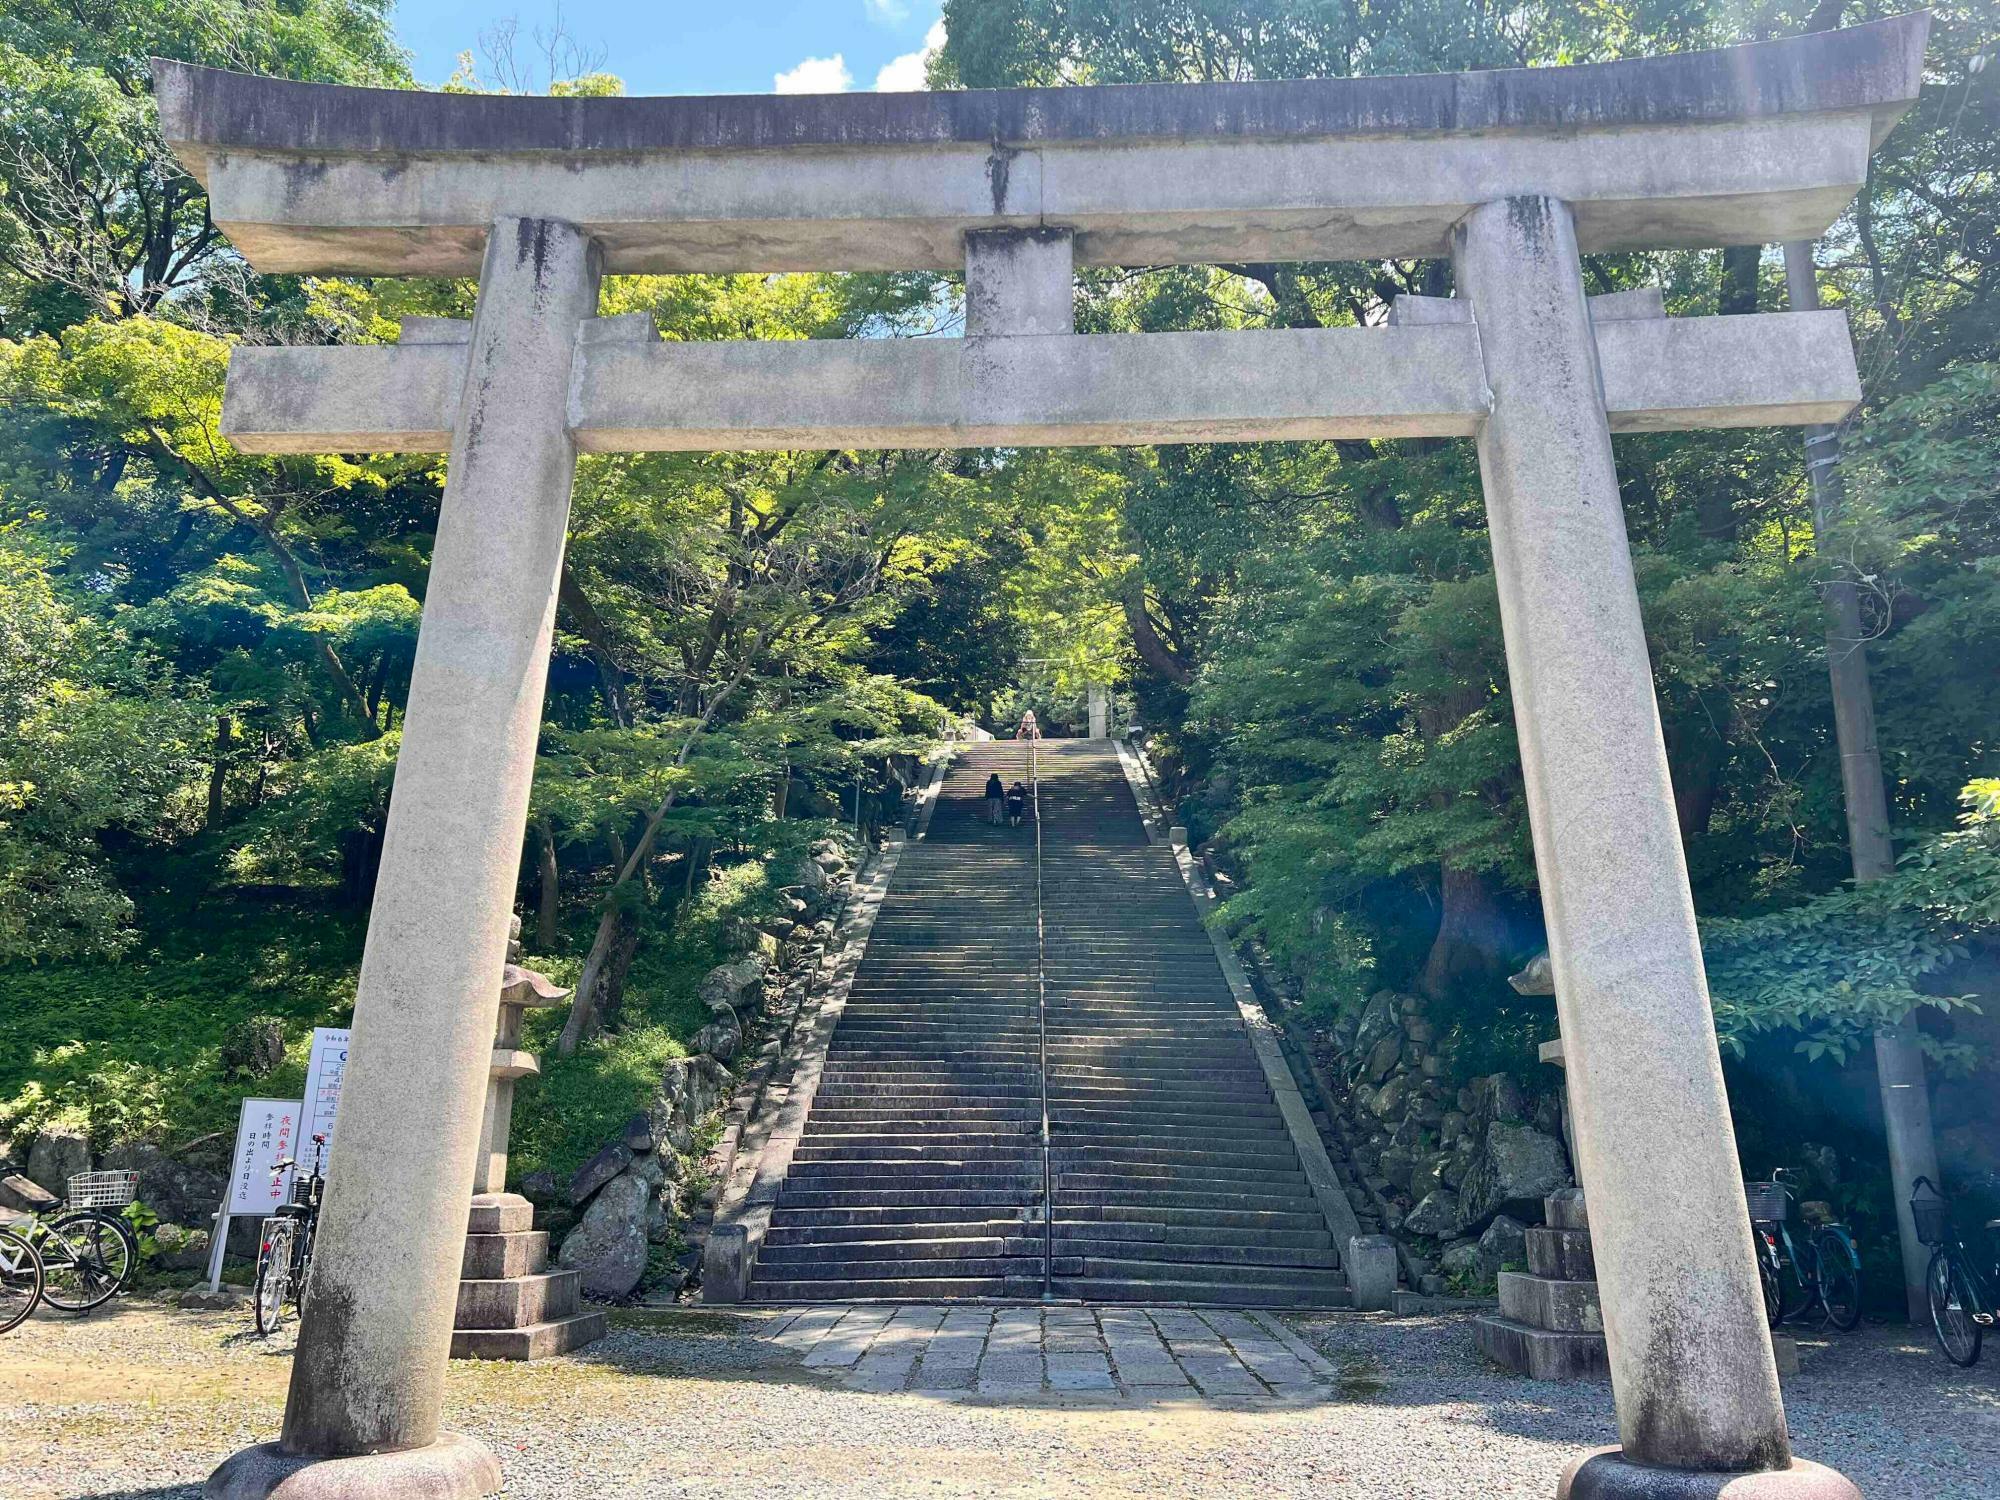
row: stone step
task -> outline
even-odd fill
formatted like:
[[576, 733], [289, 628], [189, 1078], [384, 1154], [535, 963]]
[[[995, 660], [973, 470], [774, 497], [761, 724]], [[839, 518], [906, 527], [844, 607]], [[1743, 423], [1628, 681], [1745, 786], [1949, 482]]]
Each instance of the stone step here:
[[1475, 1344], [1482, 1354], [1496, 1363], [1536, 1380], [1559, 1381], [1607, 1381], [1610, 1375], [1606, 1342], [1602, 1334], [1556, 1331], [1535, 1327], [1503, 1316], [1488, 1314], [1474, 1320]]
[[498, 1280], [534, 1274], [544, 1270], [547, 1260], [548, 1235], [546, 1231], [530, 1231], [489, 1234], [471, 1234], [467, 1236], [462, 1262], [461, 1277], [467, 1280]]
[[1603, 1334], [1603, 1319], [1596, 1281], [1553, 1280], [1528, 1274], [1504, 1271], [1497, 1274], [1501, 1317], [1536, 1328], [1558, 1332]]
[[1185, 1273], [1187, 1269], [1161, 1265], [1142, 1278], [1121, 1280], [1095, 1276], [1054, 1278], [1053, 1294], [1089, 1302], [1114, 1302], [1216, 1306], [1342, 1308], [1352, 1306], [1352, 1295], [1344, 1284], [1330, 1278], [1302, 1277], [1290, 1283], [1253, 1286], [1206, 1280]]
[[581, 1272], [559, 1270], [501, 1280], [461, 1280], [458, 1289], [455, 1327], [467, 1329], [499, 1329], [518, 1328], [564, 1319], [578, 1310], [581, 1287]]
[[460, 1328], [453, 1331], [450, 1358], [531, 1361], [568, 1353], [603, 1338], [609, 1331], [609, 1316], [604, 1310], [594, 1309], [519, 1328]]

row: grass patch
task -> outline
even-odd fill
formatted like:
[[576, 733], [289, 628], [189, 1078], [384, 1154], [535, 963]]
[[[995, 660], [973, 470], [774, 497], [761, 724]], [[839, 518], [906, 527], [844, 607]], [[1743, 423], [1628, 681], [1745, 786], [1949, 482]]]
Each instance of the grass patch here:
[[[214, 1132], [233, 1132], [242, 1096], [292, 1097], [302, 1090], [312, 1027], [347, 1024], [363, 938], [360, 920], [307, 902], [214, 899], [149, 928], [133, 951], [118, 961], [0, 967], [0, 1135], [25, 1135], [56, 1119], [85, 1126], [99, 1149], [125, 1139], [149, 1139], [177, 1145]], [[221, 1062], [222, 1046], [233, 1030], [257, 1014], [282, 1020], [287, 1043], [284, 1061], [272, 1075], [256, 1080], [228, 1077]]]

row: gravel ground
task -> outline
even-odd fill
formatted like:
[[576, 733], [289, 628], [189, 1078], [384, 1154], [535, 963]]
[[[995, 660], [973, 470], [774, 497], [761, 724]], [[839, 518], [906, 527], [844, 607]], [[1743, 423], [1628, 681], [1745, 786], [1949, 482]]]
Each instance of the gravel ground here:
[[[1071, 1395], [1006, 1400], [856, 1392], [756, 1335], [763, 1323], [712, 1313], [624, 1317], [612, 1337], [578, 1357], [536, 1365], [454, 1364], [448, 1403], [454, 1423], [501, 1453], [512, 1498], [610, 1500], [624, 1496], [943, 1496], [1268, 1497], [1547, 1500], [1562, 1463], [1581, 1446], [1608, 1441], [1613, 1417], [1608, 1391], [1536, 1383], [1492, 1371], [1476, 1356], [1466, 1319], [1293, 1318], [1291, 1322], [1342, 1374], [1315, 1402], [1283, 1405]], [[7, 1500], [194, 1500], [203, 1476], [221, 1454], [276, 1433], [289, 1366], [289, 1340], [264, 1345], [245, 1334], [242, 1314], [187, 1314], [137, 1302], [82, 1323], [39, 1320], [0, 1339], [0, 1496]], [[1872, 1500], [1993, 1500], [2000, 1495], [2000, 1359], [1962, 1373], [1905, 1330], [1872, 1329], [1837, 1341], [1803, 1340], [1804, 1372], [1786, 1385], [1797, 1448], [1846, 1471]]]

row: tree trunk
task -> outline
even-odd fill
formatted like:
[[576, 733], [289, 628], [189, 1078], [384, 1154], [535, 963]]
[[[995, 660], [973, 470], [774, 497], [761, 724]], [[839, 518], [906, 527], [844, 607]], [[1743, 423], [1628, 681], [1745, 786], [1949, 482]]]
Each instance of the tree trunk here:
[[1438, 1000], [1457, 987], [1480, 983], [1498, 983], [1504, 976], [1505, 926], [1486, 872], [1463, 870], [1445, 864], [1441, 871], [1441, 915], [1439, 928], [1420, 975], [1417, 989], [1428, 999]]
[[225, 810], [226, 772], [233, 739], [233, 720], [227, 713], [216, 715], [215, 726], [214, 752], [208, 788], [205, 828], [212, 830], [220, 826]]
[[1183, 687], [1191, 684], [1193, 674], [1189, 667], [1158, 634], [1147, 608], [1144, 576], [1135, 569], [1128, 577], [1122, 593], [1122, 603], [1138, 654], [1158, 674]]
[[[1852, 580], [1836, 573], [1825, 579], [1826, 640], [1837, 743], [1840, 755], [1852, 871], [1857, 886], [1894, 873], [1895, 859], [1858, 595]], [[1896, 1206], [1907, 1309], [1912, 1322], [1921, 1323], [1928, 1314], [1926, 1282], [1927, 1258], [1909, 1206], [1911, 1183], [1920, 1175], [1938, 1183], [1939, 1173], [1924, 1060], [1913, 1016], [1898, 1025], [1879, 1028], [1875, 1037], [1878, 1084], [1890, 1160], [1891, 1196]], [[1817, 547], [1823, 552], [1845, 505], [1837, 426], [1807, 428], [1806, 453]], [[1796, 311], [1818, 308], [1816, 273], [1811, 242], [1791, 242], [1785, 248], [1789, 302]]]
[[539, 848], [539, 895], [536, 930], [536, 950], [538, 954], [549, 954], [555, 952], [559, 939], [559, 871], [556, 846], [551, 825], [547, 819], [540, 819], [536, 826]]
[[611, 904], [603, 913], [577, 984], [570, 1011], [558, 1041], [557, 1052], [560, 1057], [571, 1057], [586, 1035], [595, 1034], [598, 1028], [597, 1000], [604, 970], [621, 935], [623, 916], [622, 908]]

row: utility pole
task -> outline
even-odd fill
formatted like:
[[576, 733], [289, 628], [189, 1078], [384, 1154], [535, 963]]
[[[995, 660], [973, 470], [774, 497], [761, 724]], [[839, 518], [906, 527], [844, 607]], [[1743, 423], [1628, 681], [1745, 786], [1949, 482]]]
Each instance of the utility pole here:
[[[1858, 595], [1854, 581], [1829, 567], [1824, 583], [1827, 655], [1854, 881], [1861, 885], [1891, 875], [1895, 862]], [[1938, 1181], [1938, 1169], [1924, 1062], [1913, 1018], [1875, 1032], [1876, 1063], [1902, 1254], [1907, 1304], [1913, 1323], [1928, 1317], [1924, 1278], [1928, 1254], [1918, 1238], [1908, 1202], [1911, 1183], [1920, 1175]], [[1830, 424], [1807, 427], [1805, 443], [1816, 544], [1824, 552], [1845, 502], [1838, 429]], [[1817, 310], [1819, 303], [1812, 242], [1784, 244], [1789, 303], [1795, 312]]]

